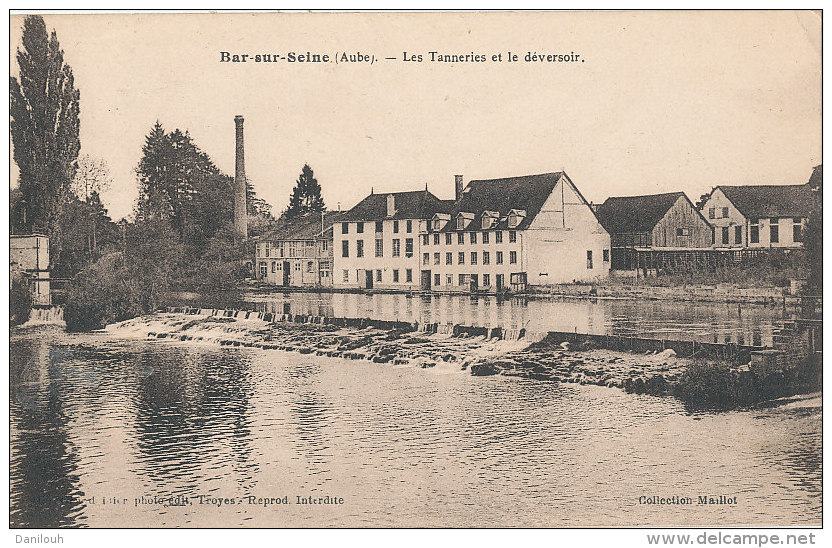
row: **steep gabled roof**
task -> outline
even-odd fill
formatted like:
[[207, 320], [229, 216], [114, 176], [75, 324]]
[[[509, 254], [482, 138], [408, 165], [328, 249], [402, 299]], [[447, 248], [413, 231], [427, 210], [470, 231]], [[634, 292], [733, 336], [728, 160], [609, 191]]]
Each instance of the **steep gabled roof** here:
[[[447, 213], [451, 209], [448, 200], [441, 200], [427, 190], [414, 191], [374, 194], [369, 195], [347, 212], [344, 221], [375, 221], [387, 219], [430, 219], [436, 212]], [[387, 197], [392, 194], [395, 198], [395, 215], [387, 216]]]
[[776, 217], [808, 217], [810, 212], [815, 206], [819, 199], [818, 195], [812, 191], [808, 183], [799, 185], [760, 185], [738, 186], [718, 186], [729, 201], [748, 219]]
[[[461, 212], [473, 213], [479, 219], [484, 211], [496, 211], [503, 218], [513, 209], [526, 211], [526, 216], [516, 228], [520, 230], [527, 228], [532, 222], [564, 174], [563, 171], [543, 174], [485, 180], [471, 180], [463, 191], [461, 196], [454, 206], [452, 213], [454, 217]], [[448, 223], [442, 231], [456, 231], [456, 223]], [[494, 228], [506, 228], [507, 222], [502, 219]], [[474, 226], [467, 230], [482, 228], [476, 221]]]
[[686, 196], [681, 192], [668, 193], [642, 196], [611, 197], [598, 207], [596, 215], [604, 228], [610, 233], [633, 233], [650, 232], [680, 198]]
[[279, 220], [276, 226], [267, 233], [257, 238], [258, 241], [299, 240], [311, 240], [319, 237], [330, 230], [333, 224], [342, 220], [346, 212], [335, 211], [324, 213], [322, 224], [321, 213], [309, 213], [303, 216], [289, 220]]

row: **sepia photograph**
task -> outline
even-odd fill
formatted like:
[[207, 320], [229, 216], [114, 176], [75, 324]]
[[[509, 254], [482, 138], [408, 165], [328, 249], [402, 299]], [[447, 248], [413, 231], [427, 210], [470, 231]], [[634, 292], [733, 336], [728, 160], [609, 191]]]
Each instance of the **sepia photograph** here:
[[675, 11], [321, 12], [10, 12], [9, 137], [9, 528], [15, 543], [62, 544], [66, 529], [669, 529], [645, 544], [704, 544], [673, 529], [721, 529], [719, 543], [732, 544], [739, 528], [778, 528], [782, 545], [822, 529], [822, 10]]

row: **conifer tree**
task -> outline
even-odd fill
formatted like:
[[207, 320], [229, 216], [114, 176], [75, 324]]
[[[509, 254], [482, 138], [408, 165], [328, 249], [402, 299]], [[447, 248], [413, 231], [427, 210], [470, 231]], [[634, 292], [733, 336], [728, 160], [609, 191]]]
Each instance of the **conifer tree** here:
[[289, 206], [283, 216], [288, 219], [298, 217], [310, 212], [320, 212], [325, 210], [325, 205], [321, 193], [321, 187], [314, 175], [312, 168], [308, 164], [304, 164], [302, 171], [297, 181], [290, 198]]

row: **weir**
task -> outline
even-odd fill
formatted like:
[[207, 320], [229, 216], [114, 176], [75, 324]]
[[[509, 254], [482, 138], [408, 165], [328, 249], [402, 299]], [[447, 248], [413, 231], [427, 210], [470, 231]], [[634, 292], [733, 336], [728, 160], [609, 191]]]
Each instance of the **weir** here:
[[448, 335], [459, 338], [480, 337], [491, 340], [522, 341], [529, 344], [556, 345], [566, 342], [575, 349], [598, 348], [636, 353], [656, 353], [671, 349], [680, 357], [709, 357], [736, 364], [746, 364], [750, 362], [752, 353], [764, 350], [769, 347], [723, 343], [711, 343], [695, 341], [649, 338], [618, 335], [601, 335], [584, 333], [555, 331], [541, 332], [528, 332], [525, 328], [513, 329], [452, 324], [408, 322], [365, 318], [341, 318], [296, 314], [277, 314], [238, 310], [224, 310], [183, 307], [167, 307], [164, 311], [172, 313], [207, 316], [218, 316], [240, 320], [258, 320], [270, 323], [283, 322], [301, 324], [324, 325], [361, 329], [372, 328], [395, 331]]

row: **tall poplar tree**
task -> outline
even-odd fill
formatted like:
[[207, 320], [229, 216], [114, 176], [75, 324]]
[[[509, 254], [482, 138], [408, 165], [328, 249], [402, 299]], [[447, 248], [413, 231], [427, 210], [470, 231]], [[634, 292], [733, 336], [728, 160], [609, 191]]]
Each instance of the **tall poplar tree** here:
[[10, 77], [10, 130], [14, 151], [13, 158], [19, 168], [20, 201], [12, 211], [14, 228], [19, 231], [44, 230], [51, 236], [60, 230], [56, 223], [62, 201], [68, 198], [70, 185], [75, 175], [80, 147], [79, 132], [79, 112], [80, 92], [75, 88], [72, 68], [66, 64], [55, 30], [49, 36], [42, 16], [30, 15], [23, 20], [22, 49], [18, 49], [16, 54], [20, 78]]

